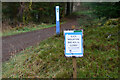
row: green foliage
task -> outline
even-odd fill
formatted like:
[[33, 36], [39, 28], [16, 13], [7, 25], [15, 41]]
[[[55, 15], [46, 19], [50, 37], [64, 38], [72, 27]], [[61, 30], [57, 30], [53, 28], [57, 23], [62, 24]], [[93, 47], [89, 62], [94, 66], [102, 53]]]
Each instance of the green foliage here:
[[[3, 3], [2, 7], [3, 6], [2, 10], [3, 12], [3, 21], [6, 20], [10, 20], [8, 19], [12, 20], [10, 21], [12, 24], [15, 23], [13, 20], [17, 21], [22, 22], [25, 24], [27, 24], [31, 21], [32, 22], [47, 23], [53, 23], [54, 25], [55, 21], [55, 6], [58, 6], [56, 5], [60, 6], [60, 16], [61, 16], [60, 18], [64, 17], [64, 11], [65, 3], [62, 3], [58, 2], [60, 3], [55, 2], [57, 3], [51, 2], [46, 2], [48, 3], [44, 2], [24, 2], [24, 4], [22, 4], [22, 6], [25, 6], [22, 8], [21, 7], [21, 4], [19, 2], [15, 3]], [[24, 10], [22, 12], [21, 8], [22, 9]], [[21, 10], [21, 12], [19, 11]]]
[[18, 7], [20, 6], [19, 3], [15, 2], [17, 3], [11, 2], [12, 3], [4, 2], [6, 3], [2, 2], [2, 18], [3, 20], [6, 19], [10, 18], [8, 19], [13, 20], [16, 16], [18, 12]]
[[33, 8], [32, 13], [34, 17], [33, 16], [34, 20], [36, 20], [35, 17], [36, 15], [40, 18], [36, 21], [41, 21], [45, 23], [55, 23], [55, 6], [58, 5], [60, 6], [60, 16], [63, 16], [62, 12], [64, 11], [64, 5], [66, 4], [62, 3], [52, 3], [54, 2], [50, 3], [52, 2], [48, 3], [42, 3], [44, 2], [40, 3], [33, 3]]
[[120, 2], [107, 2], [109, 3], [101, 2], [97, 3], [99, 2], [95, 3], [91, 3], [91, 6], [93, 10], [94, 14], [95, 14], [99, 17], [104, 17], [111, 18], [115, 18], [120, 17], [119, 13], [120, 15]]
[[28, 24], [31, 20], [31, 12], [32, 8], [31, 5], [32, 7], [32, 2], [27, 3], [25, 5], [25, 9], [23, 11], [23, 17], [22, 15], [23, 20], [22, 20], [24, 24]]
[[116, 25], [120, 23], [120, 18], [116, 18], [118, 19], [110, 19], [103, 25]]
[[[2, 76], [4, 78], [48, 78], [72, 78], [73, 67], [72, 64], [72, 58], [66, 58], [64, 55], [64, 37], [62, 33], [61, 32], [60, 37], [58, 37], [54, 36], [41, 42], [41, 43], [35, 46], [27, 48], [23, 51], [13, 57], [8, 61], [3, 63], [2, 68], [3, 69]], [[120, 23], [118, 23], [113, 26], [113, 24], [105, 25], [101, 27], [93, 27], [95, 26], [88, 27], [79, 27], [84, 29], [84, 36], [83, 38], [84, 42], [84, 56], [80, 58], [77, 58], [77, 78], [118, 78], [118, 64], [119, 60], [118, 51], [118, 28], [120, 24]]]
[[94, 14], [92, 10], [88, 9], [90, 10], [79, 11], [72, 14], [75, 15], [79, 16], [78, 21], [79, 25], [82, 26], [88, 27], [93, 26], [97, 26], [95, 27], [100, 26], [102, 26], [105, 22], [107, 20], [106, 17], [103, 17], [99, 18]]
[[87, 3], [82, 3], [81, 5], [89, 9], [93, 12], [94, 15], [98, 15], [96, 16], [100, 18], [101, 17], [111, 18], [115, 18], [120, 17], [119, 13], [120, 15], [120, 2], [93, 2], [95, 3], [91, 2], [85, 2]]
[[[85, 3], [81, 3], [82, 12], [81, 10], [77, 12], [76, 12], [73, 14], [79, 16], [78, 21], [79, 25], [82, 26], [87, 26], [85, 27], [92, 26], [97, 26], [95, 27], [99, 26], [102, 26], [108, 18], [114, 18], [118, 17], [116, 18], [120, 17], [119, 13], [120, 15], [120, 5], [119, 7], [120, 3], [120, 2], [111, 2], [107, 3], [103, 2], [98, 2], [92, 3], [89, 2]], [[112, 21], [115, 25], [116, 23], [115, 22], [117, 21]]]
[[87, 16], [84, 16], [84, 18], [79, 18], [78, 21], [80, 26], [89, 27], [94, 26], [95, 27], [99, 27], [103, 25], [107, 19], [104, 17], [99, 18], [95, 18]]

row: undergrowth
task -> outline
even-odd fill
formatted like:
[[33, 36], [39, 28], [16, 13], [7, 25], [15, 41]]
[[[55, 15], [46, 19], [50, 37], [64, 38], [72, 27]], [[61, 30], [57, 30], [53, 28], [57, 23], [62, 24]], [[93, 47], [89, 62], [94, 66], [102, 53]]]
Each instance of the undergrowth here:
[[25, 26], [21, 26], [13, 28], [6, 30], [2, 31], [2, 34], [0, 36], [6, 36], [18, 34], [31, 31], [37, 30], [45, 28], [47, 28], [55, 26], [55, 24], [49, 25], [43, 24], [45, 25], [41, 24], [43, 25], [39, 25]]
[[[44, 24], [44, 23], [40, 25], [33, 25], [35, 24], [28, 26], [20, 26], [12, 28], [5, 30], [2, 31], [2, 33], [0, 33], [0, 37], [3, 36], [8, 36], [22, 33], [26, 32], [35, 31], [33, 30], [38, 30], [42, 29], [56, 26], [56, 24]], [[62, 24], [66, 22], [61, 22], [63, 23], [59, 23]]]

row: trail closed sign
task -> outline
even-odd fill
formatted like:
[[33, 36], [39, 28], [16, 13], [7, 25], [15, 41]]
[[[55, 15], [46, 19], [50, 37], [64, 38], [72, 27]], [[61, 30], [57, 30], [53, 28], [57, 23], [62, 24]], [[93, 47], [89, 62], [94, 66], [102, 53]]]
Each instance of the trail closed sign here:
[[74, 57], [72, 56], [77, 57], [82, 57], [83, 55], [83, 39], [82, 38], [83, 34], [83, 30], [66, 30], [64, 31], [65, 41], [64, 39], [65, 45], [65, 56], [68, 57]]

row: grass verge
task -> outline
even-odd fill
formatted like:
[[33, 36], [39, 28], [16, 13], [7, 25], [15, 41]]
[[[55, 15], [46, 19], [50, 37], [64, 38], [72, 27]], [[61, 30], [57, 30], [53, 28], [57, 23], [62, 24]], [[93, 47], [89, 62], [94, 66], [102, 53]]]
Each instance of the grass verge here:
[[[44, 24], [40, 25], [36, 25], [30, 26], [21, 27], [17, 27], [3, 31], [3, 33], [0, 33], [0, 37], [3, 36], [15, 35], [16, 34], [27, 32], [31, 31], [38, 30], [42, 29], [56, 26], [56, 24]], [[61, 24], [65, 23], [66, 22], [62, 22]]]
[[[64, 37], [62, 33], [61, 33], [60, 37], [58, 37], [54, 36], [48, 39], [43, 41], [39, 44], [35, 46], [27, 48], [23, 51], [20, 53], [14, 56], [8, 61], [4, 62], [2, 66], [3, 71], [2, 76], [4, 78], [72, 78], [72, 74], [73, 70], [72, 65], [72, 58], [68, 58], [64, 57]], [[90, 26], [92, 27], [80, 27], [84, 29], [84, 38], [83, 36], [84, 42], [84, 56], [81, 58], [77, 58], [77, 78], [118, 78], [118, 61], [119, 63], [118, 56], [119, 58], [118, 53], [118, 28], [120, 25], [120, 24], [115, 25], [109, 24], [105, 24], [104, 26], [100, 27]]]

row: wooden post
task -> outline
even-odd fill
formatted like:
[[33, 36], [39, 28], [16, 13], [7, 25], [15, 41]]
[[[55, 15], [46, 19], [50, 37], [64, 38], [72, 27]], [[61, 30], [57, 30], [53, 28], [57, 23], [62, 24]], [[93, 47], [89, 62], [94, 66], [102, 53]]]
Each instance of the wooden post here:
[[74, 57], [72, 58], [73, 62], [73, 76], [74, 80], [76, 80], [77, 76], [77, 66], [76, 61], [76, 57]]
[[[73, 64], [73, 80], [77, 80], [77, 66], [76, 61], [76, 57], [73, 56], [72, 58]], [[75, 29], [75, 25], [74, 26], [73, 24], [72, 29]]]

